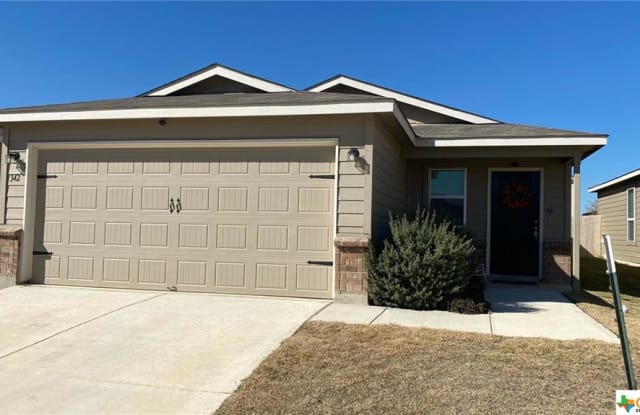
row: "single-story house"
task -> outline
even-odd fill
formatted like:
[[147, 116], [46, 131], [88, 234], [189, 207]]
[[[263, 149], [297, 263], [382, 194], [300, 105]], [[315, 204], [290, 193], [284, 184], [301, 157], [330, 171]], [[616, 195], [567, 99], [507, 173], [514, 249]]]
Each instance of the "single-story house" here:
[[370, 243], [377, 244], [387, 236], [389, 214], [410, 211], [420, 205], [442, 212], [472, 231], [490, 277], [530, 281], [579, 279], [578, 245], [579, 225], [572, 227], [572, 217], [579, 217], [581, 161], [606, 144], [607, 135], [510, 124], [341, 75], [336, 76], [301, 91], [220, 65], [215, 64], [131, 98], [17, 108], [0, 110], [3, 168], [0, 177], [0, 207], [5, 225], [2, 229], [3, 275], [14, 282], [324, 298], [364, 298], [368, 279], [362, 262]]
[[613, 252], [616, 261], [633, 265], [640, 265], [640, 247], [637, 242], [638, 236], [637, 210], [638, 200], [638, 189], [640, 185], [640, 168], [614, 178], [605, 182], [589, 188], [588, 191], [597, 194], [597, 212], [600, 217], [601, 234], [611, 236]]

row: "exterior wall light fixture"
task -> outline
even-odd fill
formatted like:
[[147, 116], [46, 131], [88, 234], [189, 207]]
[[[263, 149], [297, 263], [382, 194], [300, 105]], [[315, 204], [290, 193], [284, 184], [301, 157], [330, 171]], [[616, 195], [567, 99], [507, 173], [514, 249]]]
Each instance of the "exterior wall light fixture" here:
[[358, 149], [356, 148], [351, 148], [348, 152], [348, 160], [351, 161], [358, 161], [360, 158], [360, 154]]
[[7, 153], [6, 158], [6, 162], [7, 164], [16, 163], [19, 161], [20, 161], [20, 153], [16, 151], [11, 151]]

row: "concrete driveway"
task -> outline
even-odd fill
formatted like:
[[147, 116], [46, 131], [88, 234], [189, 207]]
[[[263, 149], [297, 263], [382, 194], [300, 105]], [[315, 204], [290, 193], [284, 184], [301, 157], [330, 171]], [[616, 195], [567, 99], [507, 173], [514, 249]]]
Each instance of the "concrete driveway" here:
[[326, 305], [328, 301], [253, 297], [95, 289], [45, 286], [15, 286], [0, 291], [0, 413], [211, 413], [264, 358], [311, 316]]

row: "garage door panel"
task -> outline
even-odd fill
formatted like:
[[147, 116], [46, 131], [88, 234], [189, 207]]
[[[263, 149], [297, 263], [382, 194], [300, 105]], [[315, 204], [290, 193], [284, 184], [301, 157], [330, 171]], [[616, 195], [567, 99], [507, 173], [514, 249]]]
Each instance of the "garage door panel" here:
[[138, 282], [145, 284], [159, 284], [166, 285], [168, 281], [167, 278], [167, 260], [163, 259], [138, 259]]
[[94, 272], [94, 266], [95, 258], [90, 256], [74, 256], [76, 255], [67, 257], [67, 279], [72, 280], [78, 280], [93, 281], [95, 277]]
[[326, 266], [306, 265], [296, 265], [296, 287], [298, 290], [317, 291], [327, 291], [329, 286], [330, 272], [331, 268]]
[[215, 285], [216, 287], [239, 288], [246, 288], [247, 273], [246, 272], [247, 264], [244, 262], [216, 261], [215, 264], [214, 277]]
[[170, 188], [166, 186], [141, 186], [141, 200], [140, 209], [142, 210], [169, 211]]
[[107, 175], [131, 175], [135, 173], [135, 166], [134, 162], [130, 161], [107, 161]]
[[129, 258], [120, 258], [104, 257], [102, 263], [102, 280], [106, 282], [121, 283], [131, 283], [131, 276], [132, 260]]
[[333, 260], [333, 232], [334, 180], [309, 177], [314, 174], [332, 174], [334, 167], [334, 149], [305, 150], [288, 148], [269, 150], [242, 149], [171, 151], [142, 151], [138, 150], [41, 152], [39, 174], [54, 175], [39, 180], [35, 249], [52, 254], [34, 257], [34, 280], [60, 284], [131, 288], [164, 289], [175, 287], [179, 290], [190, 291], [331, 298], [332, 292], [332, 267], [324, 265]]
[[218, 187], [218, 212], [247, 212], [248, 187]]
[[210, 210], [210, 187], [196, 187], [186, 186], [184, 187], [180, 187], [180, 207], [181, 213], [186, 213], [190, 211], [196, 211], [199, 213]]
[[113, 209], [122, 210], [120, 209], [132, 210], [134, 207], [134, 186], [106, 186], [106, 195], [105, 208], [108, 210], [115, 210]]
[[272, 213], [290, 213], [290, 187], [258, 187], [257, 191], [258, 193], [258, 198], [257, 209], [259, 213], [269, 214]]

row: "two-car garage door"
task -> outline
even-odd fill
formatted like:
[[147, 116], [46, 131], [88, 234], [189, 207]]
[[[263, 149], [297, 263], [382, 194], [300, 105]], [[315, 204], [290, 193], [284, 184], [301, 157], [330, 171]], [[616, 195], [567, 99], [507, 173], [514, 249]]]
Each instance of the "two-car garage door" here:
[[33, 265], [33, 281], [51, 284], [272, 295], [328, 298], [332, 296], [333, 229], [335, 152], [332, 148], [226, 149], [208, 149], [190, 150], [105, 150], [41, 151], [39, 157]]

